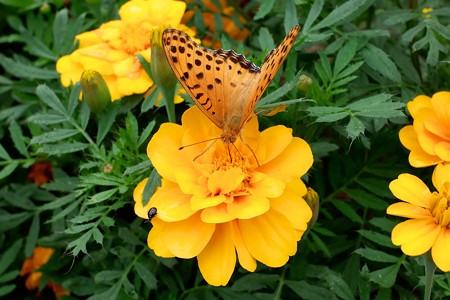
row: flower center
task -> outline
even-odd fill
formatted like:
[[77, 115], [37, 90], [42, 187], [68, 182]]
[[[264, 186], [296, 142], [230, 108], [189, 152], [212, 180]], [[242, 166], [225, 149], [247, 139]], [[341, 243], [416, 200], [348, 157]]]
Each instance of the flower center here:
[[220, 154], [215, 156], [213, 161], [214, 167], [214, 171], [225, 171], [229, 170], [233, 168], [237, 168], [241, 169], [245, 176], [241, 183], [231, 194], [234, 195], [242, 195], [243, 193], [247, 194], [247, 189], [250, 185], [251, 171], [249, 167], [250, 164], [233, 146], [227, 145], [229, 151], [221, 151]]
[[448, 196], [447, 192], [440, 193], [436, 192], [433, 192], [431, 199], [431, 201], [430, 210], [432, 214], [436, 221], [444, 227], [450, 228], [450, 200]]

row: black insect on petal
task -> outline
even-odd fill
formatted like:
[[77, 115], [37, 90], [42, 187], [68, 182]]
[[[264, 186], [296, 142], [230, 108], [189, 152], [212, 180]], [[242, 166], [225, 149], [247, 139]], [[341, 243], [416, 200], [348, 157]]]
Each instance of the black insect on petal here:
[[157, 209], [156, 207], [152, 207], [148, 212], [148, 217], [149, 221], [151, 221], [153, 217], [157, 215]]

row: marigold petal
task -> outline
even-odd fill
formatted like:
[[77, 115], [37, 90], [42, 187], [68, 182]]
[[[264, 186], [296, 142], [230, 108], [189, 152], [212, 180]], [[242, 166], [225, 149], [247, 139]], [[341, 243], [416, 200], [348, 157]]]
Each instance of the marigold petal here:
[[[183, 193], [188, 194], [193, 194], [195, 193], [193, 192], [198, 190], [198, 186], [197, 182], [200, 175], [200, 174], [195, 168], [189, 167], [180, 167], [175, 170], [175, 175], [176, 181], [180, 188]], [[205, 192], [207, 191], [206, 187], [205, 189], [204, 188]], [[203, 192], [202, 195], [204, 195]]]
[[241, 196], [234, 197], [234, 200], [228, 204], [227, 209], [230, 215], [236, 218], [241, 219], [249, 219], [254, 217], [259, 216], [267, 212], [270, 208], [270, 201], [266, 197], [262, 197], [253, 195], [247, 195]]
[[201, 197], [192, 196], [191, 201], [191, 206], [193, 210], [197, 211], [206, 208], [213, 207], [220, 204], [225, 202], [227, 198], [226, 197], [225, 195], [216, 195], [218, 196], [204, 197], [205, 198]]
[[387, 214], [401, 217], [410, 218], [418, 218], [431, 217], [431, 214], [429, 210], [413, 204], [401, 202], [397, 203], [395, 203], [391, 205], [387, 208]]
[[156, 207], [158, 211], [157, 217], [167, 222], [172, 222], [181, 221], [191, 217], [197, 211], [192, 209], [190, 199], [191, 201], [191, 196], [183, 193], [180, 189], [178, 185], [174, 183], [163, 178], [162, 181], [162, 187], [157, 189], [153, 196], [151, 198], [147, 206], [148, 210], [151, 207]]
[[449, 129], [450, 127], [450, 92], [446, 91], [442, 91], [436, 93], [432, 96], [431, 101], [433, 108], [437, 115], [439, 120], [445, 128]]
[[416, 116], [417, 111], [418, 111], [424, 108], [428, 109], [432, 109], [431, 99], [429, 96], [423, 95], [419, 95], [407, 104], [408, 110], [413, 118], [417, 117]]
[[214, 232], [216, 224], [203, 223], [200, 217], [200, 213], [197, 213], [189, 218], [179, 222], [166, 223], [165, 231], [163, 238], [165, 246], [176, 256], [182, 258], [191, 258], [200, 254], [209, 242]]
[[445, 141], [441, 141], [435, 145], [435, 151], [437, 156], [444, 161], [450, 161], [450, 143]]
[[410, 174], [400, 174], [397, 179], [392, 181], [389, 186], [390, 189], [394, 196], [406, 202], [423, 207], [429, 208], [429, 198], [431, 193], [428, 187], [417, 177]]
[[274, 198], [278, 197], [283, 194], [286, 186], [286, 183], [280, 180], [266, 175], [266, 174], [256, 172], [251, 180], [251, 186], [247, 189], [251, 194], [257, 196], [270, 198]]
[[148, 247], [154, 251], [156, 255], [161, 257], [168, 258], [174, 257], [175, 255], [171, 253], [165, 244], [163, 238], [165, 234], [165, 228], [167, 223], [159, 219], [155, 218], [151, 220], [153, 226], [148, 236], [147, 241]]
[[450, 245], [450, 228], [441, 228], [441, 229], [432, 248], [432, 256], [433, 260], [438, 268], [444, 272], [450, 272], [450, 257], [449, 253]]
[[445, 185], [446, 187], [446, 183], [450, 182], [450, 165], [446, 165], [440, 164], [435, 167], [435, 168], [433, 172], [432, 179], [433, 184], [436, 189], [441, 192], [445, 191], [446, 190]]
[[435, 119], [428, 119], [424, 121], [424, 125], [425, 129], [429, 131], [431, 133], [437, 136], [438, 138], [448, 140], [450, 139], [450, 131], [445, 127], [443, 125], [439, 120]]
[[215, 224], [228, 222], [235, 219], [235, 217], [229, 214], [227, 208], [227, 203], [223, 203], [212, 207], [204, 208], [201, 213], [201, 218], [203, 222], [208, 223], [217, 223]]
[[188, 159], [184, 159], [183, 151], [178, 150], [181, 145], [181, 141], [183, 134], [183, 128], [179, 125], [171, 123], [163, 123], [160, 127], [158, 131], [154, 134], [147, 147], [147, 154], [155, 168], [162, 177], [174, 182], [176, 182], [176, 178], [175, 174], [177, 169], [181, 167], [187, 167], [192, 165]]
[[418, 134], [418, 140], [420, 145], [425, 152], [431, 155], [436, 155], [435, 145], [442, 140], [441, 139], [441, 138], [432, 133], [425, 129], [424, 130], [418, 131], [416, 130]]
[[411, 219], [403, 222], [394, 227], [391, 238], [394, 245], [401, 246], [402, 251], [406, 254], [412, 256], [420, 255], [428, 251], [432, 246], [435, 241], [438, 234], [439, 234], [440, 228], [433, 218], [421, 218], [417, 219]]
[[294, 137], [289, 145], [285, 148], [283, 152], [266, 164], [258, 168], [258, 171], [279, 179], [285, 182], [289, 182], [305, 174], [313, 164], [313, 155], [310, 146], [302, 139]]
[[219, 170], [214, 172], [209, 176], [207, 186], [212, 195], [227, 194], [237, 189], [237, 188], [242, 182], [246, 175], [241, 168], [236, 167], [226, 170]]
[[208, 284], [215, 286], [223, 286], [227, 284], [234, 270], [236, 263], [236, 255], [233, 241], [231, 237], [231, 224], [227, 223], [216, 225], [214, 233], [209, 242], [201, 253], [197, 256], [199, 269]]
[[297, 242], [295, 232], [290, 222], [281, 214], [273, 210], [271, 210], [265, 214], [248, 220], [238, 220], [244, 242], [252, 256], [257, 260], [270, 267], [279, 267], [284, 265], [288, 260], [290, 256], [294, 255], [297, 249]]
[[[294, 228], [300, 231], [306, 231], [308, 223], [312, 217], [312, 211], [306, 202], [302, 197], [303, 193], [299, 192], [299, 190], [297, 186], [299, 181], [304, 186], [300, 179], [289, 184], [288, 183], [288, 187], [283, 194], [279, 197], [275, 199], [271, 199], [271, 208], [283, 215], [289, 220]], [[302, 237], [300, 235], [298, 238]], [[306, 193], [306, 187], [305, 190]]]
[[260, 144], [263, 145], [265, 152], [263, 163], [267, 163], [282, 153], [285, 149], [291, 142], [293, 138], [292, 135], [292, 129], [286, 127], [281, 125], [270, 127], [260, 133]]
[[241, 266], [245, 269], [251, 272], [255, 271], [257, 266], [255, 258], [251, 255], [244, 241], [239, 227], [239, 223], [237, 221], [233, 221], [232, 223], [231, 221], [232, 227], [232, 238], [238, 255], [238, 259]]
[[437, 156], [428, 154], [424, 151], [419, 143], [417, 135], [412, 125], [408, 125], [401, 129], [399, 133], [400, 140], [404, 147], [411, 151], [409, 157], [409, 162], [412, 166], [417, 168], [431, 166], [443, 161]]

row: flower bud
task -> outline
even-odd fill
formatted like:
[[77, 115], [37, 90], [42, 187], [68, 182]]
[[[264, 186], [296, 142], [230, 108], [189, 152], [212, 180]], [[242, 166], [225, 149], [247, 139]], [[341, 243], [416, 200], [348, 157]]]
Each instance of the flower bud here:
[[42, 3], [39, 9], [40, 13], [45, 14], [49, 13], [51, 11], [51, 7], [50, 7], [49, 3], [45, 2], [43, 3]]
[[311, 219], [308, 224], [308, 229], [312, 227], [315, 223], [317, 220], [319, 212], [320, 201], [318, 193], [311, 188], [309, 187], [305, 196], [304, 197], [305, 200], [311, 209], [313, 214], [312, 218]]
[[177, 80], [171, 68], [168, 63], [162, 47], [162, 34], [165, 29], [170, 27], [164, 25], [157, 28], [152, 31], [150, 40], [151, 46], [151, 61], [150, 66], [152, 78], [157, 85], [163, 89], [175, 91]]
[[87, 103], [87, 104], [94, 113], [99, 113], [107, 107], [111, 102], [111, 95], [107, 85], [104, 79], [100, 73], [94, 70], [89, 69], [84, 71], [81, 77], [80, 81], [83, 98]]
[[305, 75], [301, 75], [298, 82], [297, 87], [297, 89], [306, 93], [308, 92], [312, 84], [312, 79], [309, 77]]

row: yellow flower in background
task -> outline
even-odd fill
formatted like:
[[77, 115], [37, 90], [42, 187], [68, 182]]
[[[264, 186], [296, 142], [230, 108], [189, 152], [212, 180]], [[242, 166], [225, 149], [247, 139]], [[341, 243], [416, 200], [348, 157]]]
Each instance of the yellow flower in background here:
[[[245, 18], [237, 13], [232, 6], [228, 5], [226, 0], [213, 1], [209, 0], [202, 1], [206, 8], [206, 11], [202, 13], [202, 15], [205, 25], [210, 33], [213, 34], [218, 31], [216, 28], [216, 22], [214, 18], [214, 13], [218, 13], [221, 17], [222, 23], [222, 31], [227, 33], [230, 37], [237, 41], [243, 41], [250, 35], [250, 31], [246, 28], [240, 29], [232, 18], [234, 14], [242, 24], [245, 24]], [[216, 49], [222, 47], [219, 40], [212, 40], [211, 36], [207, 36], [201, 41], [205, 46]], [[187, 23], [192, 19], [196, 12], [196, 10], [188, 10], [185, 14], [182, 21], [183, 23]], [[192, 0], [188, 0], [187, 3], [195, 2]], [[218, 2], [220, 6], [217, 5]]]
[[[312, 216], [312, 211], [302, 197], [308, 192], [300, 177], [306, 173], [313, 163], [311, 148], [304, 140], [292, 136], [292, 130], [283, 126], [274, 126], [259, 133], [257, 118], [251, 119], [243, 129], [242, 136], [247, 146], [240, 139], [228, 147], [219, 140], [190, 145], [199, 142], [217, 138], [223, 133], [195, 106], [185, 112], [182, 118], [182, 125], [163, 123], [148, 145], [147, 153], [153, 165], [162, 177], [162, 187], [158, 188], [147, 204], [143, 207], [142, 196], [147, 178], [134, 189], [135, 213], [146, 220], [149, 209], [155, 207], [158, 213], [152, 220], [153, 226], [148, 237], [148, 245], [160, 257], [197, 258], [200, 271], [209, 284], [217, 286], [227, 284], [234, 270], [237, 257], [241, 266], [251, 272], [255, 271], [257, 260], [270, 267], [282, 267], [297, 250], [297, 243], [301, 238]], [[259, 162], [259, 166], [249, 146], [253, 150]]]
[[163, 0], [133, 0], [123, 4], [119, 10], [120, 20], [116, 20], [105, 23], [97, 29], [79, 34], [76, 38], [79, 42], [79, 48], [69, 55], [64, 56], [59, 59], [56, 66], [57, 71], [61, 74], [61, 81], [64, 86], [68, 86], [79, 81], [84, 70], [91, 69], [100, 73], [106, 81], [113, 101], [128, 95], [145, 93], [153, 84], [136, 55], [141, 54], [146, 61], [150, 63], [150, 33], [162, 24], [167, 24], [194, 36], [194, 31], [180, 23], [186, 7], [185, 3], [181, 1]]
[[425, 167], [450, 161], [450, 92], [443, 91], [437, 93], [430, 97], [423, 95], [418, 96], [413, 100], [408, 103], [408, 109], [411, 115], [414, 119], [413, 125], [408, 125], [400, 130], [399, 135], [401, 143], [410, 151], [409, 160], [410, 164], [414, 167]]
[[[39, 246], [34, 248], [32, 256], [24, 261], [21, 271], [21, 276], [27, 276], [25, 283], [26, 288], [31, 291], [39, 288], [41, 277], [42, 279], [42, 272], [34, 272], [38, 269], [45, 265], [49, 260], [54, 253], [54, 249], [50, 248], [40, 247]], [[53, 291], [55, 295], [58, 299], [62, 296], [69, 295], [70, 293], [62, 288], [60, 285], [50, 282], [46, 283]]]
[[425, 19], [427, 19], [431, 18], [431, 16], [430, 12], [434, 11], [433, 10], [433, 8], [429, 7], [425, 8], [423, 8], [422, 11], [422, 13]]
[[437, 191], [431, 192], [422, 180], [410, 174], [402, 174], [395, 180], [390, 183], [389, 187], [394, 196], [404, 201], [390, 205], [387, 210], [388, 214], [407, 218], [411, 219], [398, 224], [392, 231], [392, 243], [400, 247], [404, 253], [411, 256], [415, 256], [423, 254], [427, 252], [431, 249], [432, 258], [437, 267], [446, 272], [450, 272], [450, 255], [449, 255], [450, 243], [450, 165], [445, 165], [439, 164], [435, 169], [433, 173], [432, 180], [433, 184]]

